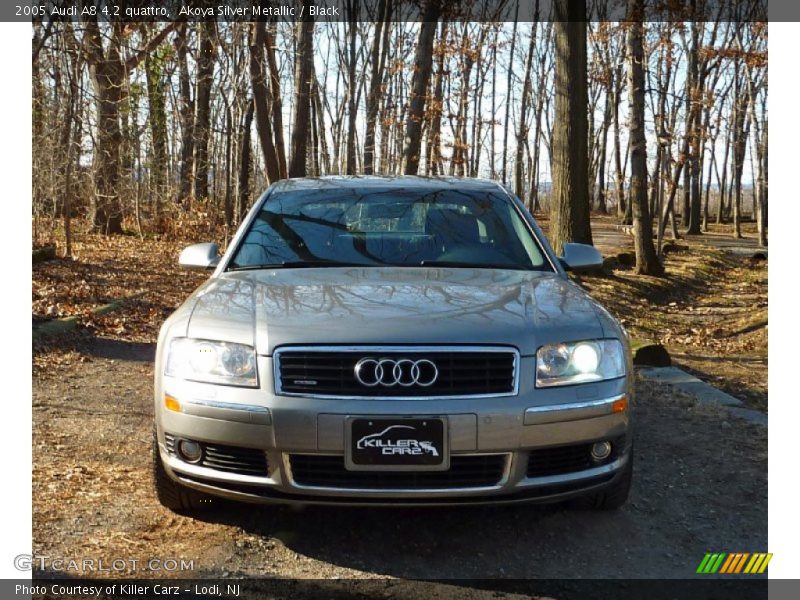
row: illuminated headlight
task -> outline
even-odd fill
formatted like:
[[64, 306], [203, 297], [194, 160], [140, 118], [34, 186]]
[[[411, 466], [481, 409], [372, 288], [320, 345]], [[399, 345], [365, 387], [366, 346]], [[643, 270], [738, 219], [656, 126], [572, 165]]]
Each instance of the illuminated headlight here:
[[250, 387], [258, 387], [255, 351], [253, 347], [241, 344], [184, 338], [175, 338], [170, 342], [165, 371], [166, 375], [194, 381]]
[[570, 343], [545, 345], [537, 351], [536, 387], [546, 387], [598, 381], [618, 378], [625, 375], [626, 362], [622, 343], [614, 338], [607, 340], [595, 340]]

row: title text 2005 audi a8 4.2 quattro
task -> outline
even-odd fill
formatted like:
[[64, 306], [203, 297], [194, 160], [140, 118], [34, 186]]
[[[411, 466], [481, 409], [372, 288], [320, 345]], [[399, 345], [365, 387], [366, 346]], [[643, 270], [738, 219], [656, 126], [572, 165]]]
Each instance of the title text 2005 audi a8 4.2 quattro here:
[[615, 508], [626, 502], [632, 477], [632, 443], [629, 404], [632, 383], [629, 345], [616, 321], [567, 277], [564, 270], [596, 267], [602, 258], [593, 247], [567, 243], [558, 258], [520, 201], [490, 181], [459, 179], [340, 177], [283, 181], [270, 187], [249, 213], [225, 254], [218, 258], [216, 243], [186, 247], [179, 260], [187, 267], [214, 268], [213, 275], [165, 322], [158, 340], [155, 382], [154, 476], [159, 501], [176, 510], [198, 509], [220, 497], [259, 502], [371, 504], [424, 504], [550, 502], [569, 499], [596, 508]]

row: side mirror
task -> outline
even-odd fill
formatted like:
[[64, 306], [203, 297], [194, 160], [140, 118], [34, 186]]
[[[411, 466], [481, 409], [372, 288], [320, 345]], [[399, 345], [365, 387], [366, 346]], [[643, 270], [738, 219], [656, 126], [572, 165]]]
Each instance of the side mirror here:
[[589, 271], [601, 269], [603, 265], [603, 258], [599, 251], [592, 245], [573, 243], [565, 243], [563, 246], [563, 255], [560, 260], [565, 269], [569, 271]]
[[199, 243], [187, 247], [182, 250], [179, 259], [179, 265], [185, 268], [194, 269], [208, 269], [216, 267], [220, 259], [218, 252], [219, 249], [217, 243]]

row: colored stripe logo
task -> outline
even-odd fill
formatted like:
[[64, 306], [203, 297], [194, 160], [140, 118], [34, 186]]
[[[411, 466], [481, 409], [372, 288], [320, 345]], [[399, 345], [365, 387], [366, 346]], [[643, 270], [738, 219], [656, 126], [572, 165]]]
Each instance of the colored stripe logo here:
[[706, 553], [700, 564], [697, 568], [696, 573], [701, 574], [761, 574], [765, 572], [767, 566], [773, 555], [772, 553]]

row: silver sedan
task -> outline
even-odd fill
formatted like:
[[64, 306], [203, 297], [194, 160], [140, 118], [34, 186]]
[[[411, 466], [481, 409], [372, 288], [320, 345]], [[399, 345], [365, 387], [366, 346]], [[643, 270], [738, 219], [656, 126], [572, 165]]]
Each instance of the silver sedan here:
[[626, 502], [632, 478], [631, 357], [626, 335], [610, 314], [567, 278], [565, 271], [597, 268], [603, 261], [593, 247], [566, 243], [563, 257], [557, 257], [526, 208], [500, 185], [484, 180], [362, 177], [285, 180], [269, 188], [255, 204], [222, 257], [215, 244], [198, 244], [185, 249], [179, 260], [187, 267], [214, 269], [210, 277], [164, 324], [159, 336], [155, 372], [154, 478], [159, 501], [175, 511], [194, 511], [224, 498], [253, 502], [316, 504], [420, 505], [575, 501], [584, 506], [615, 508]]

